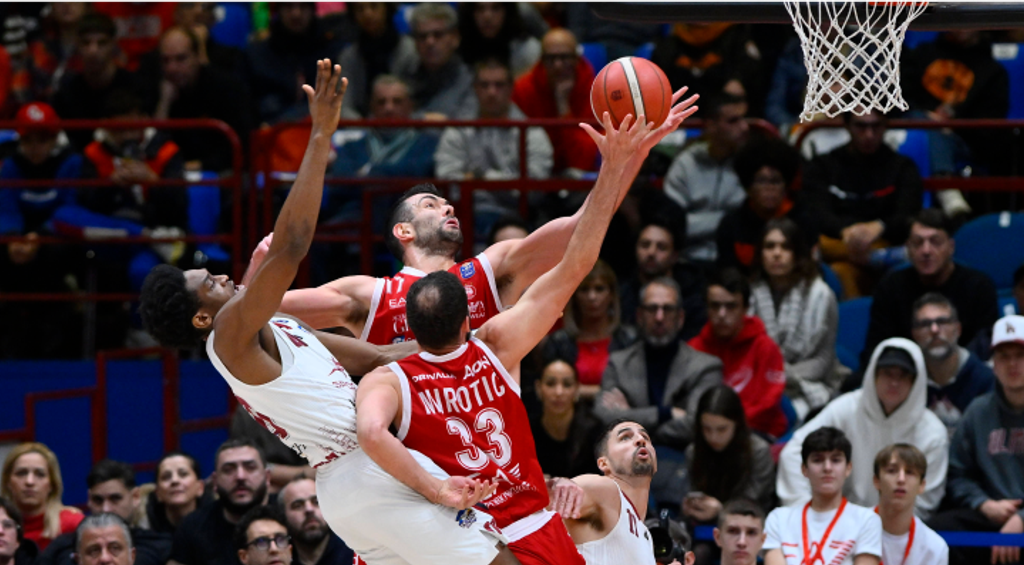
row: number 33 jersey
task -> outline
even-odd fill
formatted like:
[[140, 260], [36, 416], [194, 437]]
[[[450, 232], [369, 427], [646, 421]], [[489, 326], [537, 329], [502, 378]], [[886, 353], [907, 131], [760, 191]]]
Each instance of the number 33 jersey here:
[[409, 448], [423, 453], [450, 475], [497, 479], [498, 489], [482, 503], [500, 527], [504, 528], [545, 508], [548, 503], [548, 494], [525, 409], [521, 401], [519, 387], [485, 344], [475, 337], [456, 350], [441, 357], [422, 352], [389, 365], [398, 377], [402, 391], [403, 414], [397, 437]]

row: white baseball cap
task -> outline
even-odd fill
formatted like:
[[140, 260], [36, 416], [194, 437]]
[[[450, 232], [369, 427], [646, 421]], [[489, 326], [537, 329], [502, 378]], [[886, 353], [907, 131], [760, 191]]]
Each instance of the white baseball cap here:
[[998, 320], [994, 325], [991, 346], [993, 349], [999, 345], [1006, 343], [1016, 343], [1024, 345], [1024, 316], [1018, 315], [1008, 315]]

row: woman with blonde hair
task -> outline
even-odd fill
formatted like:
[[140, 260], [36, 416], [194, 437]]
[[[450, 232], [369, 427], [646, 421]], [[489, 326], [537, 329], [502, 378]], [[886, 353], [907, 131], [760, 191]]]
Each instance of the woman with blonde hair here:
[[74, 531], [84, 517], [79, 510], [62, 504], [63, 484], [57, 457], [46, 445], [36, 442], [28, 442], [16, 446], [5, 459], [0, 477], [0, 495], [13, 501], [23, 516], [23, 538], [34, 541], [41, 552], [55, 538], [62, 534]]
[[543, 348], [544, 360], [564, 359], [575, 368], [580, 385], [579, 394], [582, 399], [590, 401], [600, 392], [601, 379], [610, 353], [632, 345], [638, 338], [637, 330], [631, 326], [622, 324], [618, 283], [614, 272], [606, 262], [598, 260], [592, 270], [580, 284], [566, 308], [564, 314], [564, 327], [550, 335]]

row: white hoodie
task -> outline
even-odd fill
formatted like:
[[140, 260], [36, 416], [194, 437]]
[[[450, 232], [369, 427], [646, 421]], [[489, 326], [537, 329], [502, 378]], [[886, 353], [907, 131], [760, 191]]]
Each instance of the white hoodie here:
[[[844, 394], [832, 401], [814, 418], [796, 431], [781, 453], [778, 464], [777, 493], [783, 504], [787, 506], [807, 501], [811, 498], [810, 484], [801, 471], [801, 449], [803, 441], [811, 432], [826, 426], [838, 428], [846, 434], [852, 445], [852, 472], [844, 486], [844, 493], [850, 502], [870, 508], [878, 504], [878, 494], [873, 485], [873, 465], [875, 457], [882, 448], [893, 443], [909, 443], [922, 451], [927, 458], [926, 491], [917, 497], [915, 514], [925, 519], [937, 508], [944, 494], [948, 459], [948, 432], [936, 415], [927, 409], [927, 372], [921, 351], [915, 343], [903, 338], [890, 338], [879, 344], [874, 351], [867, 368], [861, 389]], [[917, 374], [907, 400], [886, 418], [877, 395], [875, 381], [875, 367], [879, 355], [887, 347], [903, 348], [911, 355], [917, 368]]]

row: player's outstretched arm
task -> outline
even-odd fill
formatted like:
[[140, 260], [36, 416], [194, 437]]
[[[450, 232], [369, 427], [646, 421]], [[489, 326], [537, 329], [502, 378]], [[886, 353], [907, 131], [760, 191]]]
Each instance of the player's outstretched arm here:
[[[565, 253], [570, 238], [592, 197], [588, 196], [583, 205], [574, 215], [550, 221], [523, 239], [500, 242], [488, 248], [485, 252], [495, 269], [495, 278], [500, 281], [511, 278], [511, 283], [505, 288], [500, 289], [502, 302], [506, 304], [513, 304], [534, 281], [557, 264]], [[652, 148], [671, 132], [676, 130], [681, 122], [698, 110], [694, 104], [699, 97], [694, 95], [676, 104], [688, 90], [684, 87], [673, 94], [672, 101], [674, 106], [665, 122], [650, 134], [648, 138], [626, 162], [621, 169], [607, 169], [602, 166], [592, 194], [598, 192], [604, 184], [620, 187], [627, 187], [631, 185]], [[628, 190], [621, 190], [613, 208], [618, 209]]]
[[316, 334], [318, 339], [334, 356], [343, 367], [352, 375], [365, 375], [377, 368], [412, 355], [418, 351], [418, 344], [414, 341], [408, 341], [380, 346], [371, 344], [355, 338], [317, 331]]
[[490, 496], [496, 489], [495, 483], [462, 477], [451, 477], [441, 480], [433, 476], [417, 463], [408, 450], [388, 429], [396, 418], [401, 408], [401, 402], [397, 377], [392, 370], [386, 367], [381, 367], [366, 375], [360, 383], [357, 392], [357, 430], [360, 447], [384, 470], [431, 502], [459, 509], [468, 508]]
[[330, 150], [330, 138], [337, 128], [342, 101], [348, 80], [342, 78], [340, 66], [326, 59], [318, 61], [315, 88], [304, 84], [303, 89], [307, 96], [312, 123], [310, 138], [296, 179], [275, 223], [274, 237], [263, 261], [256, 270], [244, 292], [237, 301], [227, 307], [231, 311], [223, 323], [218, 315], [218, 326], [227, 323], [233, 336], [232, 342], [245, 342], [247, 337], [255, 334], [276, 312], [286, 291], [293, 281], [299, 265], [309, 249], [316, 226], [323, 190], [323, 183]]
[[[628, 186], [608, 184], [596, 186], [572, 235], [563, 257], [554, 268], [542, 276], [531, 286], [513, 308], [491, 319], [480, 328], [476, 336], [487, 343], [505, 366], [514, 366], [540, 341], [560, 315], [564, 307], [579, 284], [592, 268], [598, 257], [600, 248], [621, 192], [628, 190]], [[601, 135], [588, 125], [580, 124], [595, 141], [603, 157], [602, 174], [620, 178], [636, 151], [649, 150], [654, 134], [643, 119], [633, 124], [631, 115], [627, 115], [618, 129], [613, 128], [609, 116], [606, 112], [602, 119], [606, 135]], [[667, 122], [670, 128], [676, 128], [688, 114], [681, 112], [672, 114]]]

